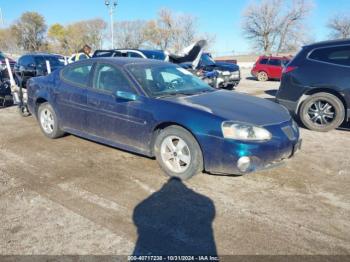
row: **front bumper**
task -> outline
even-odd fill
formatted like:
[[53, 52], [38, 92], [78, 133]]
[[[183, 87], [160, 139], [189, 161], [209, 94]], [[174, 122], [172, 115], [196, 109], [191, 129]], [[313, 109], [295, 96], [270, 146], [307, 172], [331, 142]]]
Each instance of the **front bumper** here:
[[[294, 156], [296, 152], [300, 150], [301, 146], [301, 141], [299, 138], [299, 131], [295, 132], [293, 139], [288, 138], [282, 129], [282, 128], [291, 124], [291, 122], [272, 127], [272, 129], [276, 129], [272, 132], [273, 136], [271, 140], [264, 142], [246, 142], [233, 140], [210, 136], [202, 137], [201, 140], [205, 140], [205, 145], [202, 144], [204, 158], [205, 168], [207, 172], [215, 174], [235, 174], [239, 175], [257, 171], [269, 168], [279, 163], [283, 160], [288, 159]], [[248, 170], [243, 172], [238, 167], [238, 160], [242, 157], [249, 157], [251, 161], [251, 166]]]

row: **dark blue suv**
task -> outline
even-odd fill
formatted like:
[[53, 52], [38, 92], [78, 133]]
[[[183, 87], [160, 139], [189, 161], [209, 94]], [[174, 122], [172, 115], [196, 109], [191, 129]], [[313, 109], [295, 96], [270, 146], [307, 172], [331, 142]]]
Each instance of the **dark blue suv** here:
[[338, 127], [344, 122], [348, 121], [350, 117], [350, 40], [336, 40], [334, 41], [321, 42], [306, 46], [304, 46], [294, 59], [284, 68], [280, 86], [277, 96], [277, 101], [288, 108], [292, 112], [297, 115], [303, 124], [309, 129], [323, 132], [331, 130]]

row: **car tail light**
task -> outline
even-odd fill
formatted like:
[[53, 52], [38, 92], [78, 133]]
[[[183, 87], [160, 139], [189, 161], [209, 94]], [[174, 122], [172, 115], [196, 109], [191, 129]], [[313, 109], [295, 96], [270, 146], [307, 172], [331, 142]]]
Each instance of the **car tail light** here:
[[284, 67], [282, 73], [285, 74], [293, 71], [298, 68], [295, 66], [286, 66], [288, 67]]

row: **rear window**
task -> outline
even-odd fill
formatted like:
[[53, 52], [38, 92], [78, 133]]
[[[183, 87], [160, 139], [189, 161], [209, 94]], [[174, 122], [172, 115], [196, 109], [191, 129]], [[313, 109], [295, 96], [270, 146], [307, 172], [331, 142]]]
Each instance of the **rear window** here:
[[279, 59], [270, 59], [268, 62], [269, 65], [277, 66], [281, 66], [281, 60]]
[[309, 55], [309, 59], [335, 64], [340, 65], [346, 66], [350, 66], [350, 45], [346, 45], [348, 46], [338, 46], [334, 47], [320, 48], [315, 50]]
[[85, 64], [81, 65], [67, 66], [62, 72], [62, 76], [65, 80], [77, 85], [84, 86], [88, 84], [90, 73], [92, 66], [91, 64]]

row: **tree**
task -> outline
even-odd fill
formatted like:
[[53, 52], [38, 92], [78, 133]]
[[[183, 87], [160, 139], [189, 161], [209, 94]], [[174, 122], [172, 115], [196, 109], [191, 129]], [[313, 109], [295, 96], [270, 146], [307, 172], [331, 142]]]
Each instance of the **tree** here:
[[49, 49], [51, 50], [55, 50], [55, 52], [60, 53], [66, 53], [67, 48], [66, 33], [66, 29], [60, 24], [56, 23], [51, 26], [50, 27], [47, 34], [48, 35], [49, 43]]
[[[148, 21], [144, 28], [144, 36], [147, 44], [156, 48], [165, 49], [169, 49], [174, 52], [180, 51], [185, 47], [200, 39], [204, 39], [200, 35], [198, 31], [197, 18], [191, 15], [187, 14], [174, 14], [171, 10], [165, 9], [161, 9], [158, 13], [157, 19]], [[207, 34], [204, 38], [208, 38], [212, 42], [214, 38]]]
[[251, 40], [254, 44], [255, 48], [265, 53], [269, 53], [273, 52], [278, 53], [282, 51], [289, 51], [296, 48], [298, 46], [305, 40], [303, 35], [299, 33], [304, 31], [304, 26], [305, 20], [312, 8], [312, 3], [308, 0], [295, 0], [288, 2], [285, 0], [263, 0], [259, 3], [255, 2], [247, 7], [244, 12], [242, 25], [244, 33], [247, 39]]
[[115, 27], [116, 43], [119, 48], [124, 48], [139, 49], [145, 42], [146, 41], [145, 36], [145, 27], [146, 21], [136, 20], [134, 21], [126, 21], [116, 22]]
[[101, 19], [93, 19], [91, 20], [81, 21], [70, 24], [65, 27], [59, 24], [55, 24], [50, 27], [48, 31], [48, 35], [50, 42], [50, 47], [51, 51], [60, 52], [66, 54], [70, 54], [74, 53], [78, 51], [86, 44], [90, 45], [94, 49], [98, 49], [102, 48], [102, 42], [104, 34], [106, 27], [106, 22]]
[[5, 50], [9, 52], [17, 51], [18, 47], [16, 38], [13, 31], [12, 32], [11, 28], [3, 28], [5, 29], [0, 29], [0, 50]]
[[342, 15], [338, 15], [333, 17], [329, 20], [327, 27], [331, 30], [331, 37], [335, 39], [341, 39], [350, 38], [350, 16]]
[[11, 28], [16, 37], [18, 43], [24, 50], [33, 51], [39, 51], [44, 42], [46, 30], [47, 28], [44, 17], [39, 14], [35, 12], [24, 12], [20, 18]]

